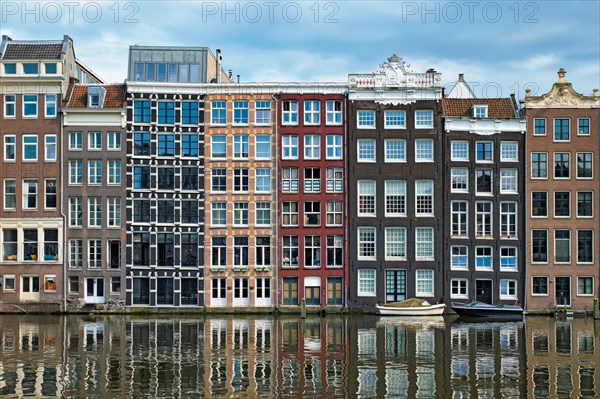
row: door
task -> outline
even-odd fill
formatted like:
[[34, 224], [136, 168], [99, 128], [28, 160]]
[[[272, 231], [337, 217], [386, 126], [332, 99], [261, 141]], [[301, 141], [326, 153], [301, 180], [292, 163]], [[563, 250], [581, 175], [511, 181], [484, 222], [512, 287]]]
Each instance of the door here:
[[485, 303], [492, 304], [492, 280], [476, 280], [476, 300]]
[[386, 296], [385, 303], [401, 301], [406, 299], [406, 270], [386, 270]]
[[319, 306], [320, 304], [320, 287], [316, 286], [307, 286], [309, 287], [305, 287], [305, 295], [306, 305], [309, 306]]
[[20, 300], [22, 301], [39, 302], [40, 298], [39, 276], [21, 276], [21, 281]]
[[104, 303], [104, 278], [99, 278], [89, 277], [85, 279], [85, 302], [93, 304], [100, 304]]
[[256, 293], [255, 304], [257, 306], [271, 306], [271, 279], [268, 277], [256, 277], [256, 285], [255, 289]]
[[327, 305], [343, 305], [342, 290], [342, 277], [327, 277]]
[[571, 277], [556, 277], [555, 280], [556, 284], [555, 285], [555, 293], [556, 297], [555, 298], [557, 306], [571, 306], [570, 278]]

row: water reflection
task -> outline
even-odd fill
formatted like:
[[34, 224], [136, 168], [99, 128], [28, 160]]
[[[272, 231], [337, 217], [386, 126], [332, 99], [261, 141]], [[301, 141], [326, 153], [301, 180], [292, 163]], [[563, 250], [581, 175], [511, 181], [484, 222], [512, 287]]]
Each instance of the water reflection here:
[[407, 320], [369, 316], [313, 318], [281, 317], [140, 318], [129, 316], [26, 316], [0, 315], [0, 396], [93, 397], [208, 397], [295, 398], [299, 397], [356, 398], [386, 397], [390, 398], [555, 397], [598, 397], [600, 376], [597, 368], [600, 323], [587, 319], [526, 318], [524, 322], [496, 323], [468, 323], [446, 319]]

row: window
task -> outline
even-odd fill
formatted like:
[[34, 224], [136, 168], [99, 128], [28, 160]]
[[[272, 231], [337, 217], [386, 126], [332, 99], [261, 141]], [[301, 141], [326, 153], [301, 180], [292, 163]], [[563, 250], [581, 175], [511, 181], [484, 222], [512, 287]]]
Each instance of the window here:
[[223, 227], [227, 225], [227, 202], [213, 202], [211, 205], [211, 227]]
[[68, 280], [69, 288], [69, 294], [78, 294], [79, 292], [79, 276], [69, 276], [69, 282]]
[[234, 147], [233, 145], [234, 151], [233, 155], [234, 159], [249, 159], [249, 136], [245, 134], [241, 134], [239, 135], [234, 135]]
[[109, 160], [108, 163], [108, 184], [115, 184], [120, 185], [121, 183], [121, 161], [119, 160]]
[[531, 176], [534, 179], [546, 179], [548, 176], [548, 168], [547, 153], [532, 153]]
[[374, 139], [357, 139], [358, 157], [357, 162], [375, 162], [376, 158], [376, 150], [375, 143], [376, 143]]
[[532, 262], [537, 263], [546, 263], [548, 260], [548, 232], [545, 230], [532, 230]]
[[211, 159], [226, 159], [227, 153], [227, 136], [223, 135], [215, 135], [211, 137]]
[[102, 252], [102, 240], [96, 239], [88, 240], [88, 268], [101, 268]]
[[186, 157], [197, 157], [199, 153], [198, 151], [199, 139], [197, 134], [181, 134], [181, 156]]
[[102, 136], [101, 132], [88, 132], [88, 150], [102, 150]]
[[491, 195], [493, 192], [493, 174], [492, 170], [476, 170], [476, 195]]
[[320, 135], [304, 135], [304, 159], [320, 159]]
[[[3, 244], [2, 248], [3, 256], [2, 261], [17, 261], [18, 257], [18, 246], [17, 229], [3, 229]], [[6, 289], [6, 287], [3, 288]]]
[[112, 276], [110, 280], [110, 290], [111, 294], [113, 294], [117, 295], [121, 293], [121, 278], [118, 276]]
[[486, 105], [474, 105], [473, 108], [473, 117], [478, 118], [487, 118], [488, 116], [488, 106]]
[[82, 227], [83, 212], [83, 208], [82, 203], [83, 205], [82, 197], [69, 197], [69, 227]]
[[249, 102], [244, 100], [234, 101], [233, 108], [234, 115], [233, 125], [248, 125], [249, 121]]
[[24, 229], [23, 232], [24, 239], [23, 248], [23, 256], [25, 261], [38, 260], [38, 229]]
[[357, 116], [357, 127], [360, 128], [375, 128], [375, 111], [373, 110], [366, 110], [362, 111], [358, 111]]
[[82, 144], [83, 136], [82, 132], [69, 132], [69, 150], [81, 150], [82, 148]]
[[157, 156], [174, 156], [174, 134], [158, 134], [158, 151]]
[[45, 182], [45, 206], [44, 204], [45, 209], [57, 209], [57, 179], [46, 179]]
[[282, 226], [298, 226], [299, 216], [298, 206], [298, 202], [294, 201], [284, 201], [282, 205]]
[[342, 125], [342, 101], [336, 100], [330, 100], [326, 102], [326, 125]]
[[23, 135], [23, 161], [37, 161], [38, 157], [38, 139], [37, 135]]
[[173, 124], [175, 121], [175, 103], [172, 101], [158, 101], [158, 109], [157, 122], [160, 124]]
[[257, 168], [256, 173], [255, 186], [256, 192], [267, 193], [271, 191], [271, 169], [267, 168]]
[[434, 201], [434, 185], [433, 180], [415, 180], [416, 192], [416, 216], [433, 216], [434, 206], [433, 199]]
[[150, 137], [150, 133], [145, 133], [139, 132], [134, 134], [134, 155], [145, 156], [150, 155], [151, 144]]
[[4, 71], [6, 75], [12, 75], [16, 74], [16, 64], [14, 63], [5, 63], [4, 66]]
[[57, 116], [57, 95], [55, 94], [46, 94], [45, 97], [45, 117], [48, 118], [53, 118]]
[[283, 267], [297, 267], [299, 264], [299, 257], [298, 236], [283, 236]]
[[298, 125], [298, 101], [283, 101], [282, 108], [283, 115], [283, 119], [282, 124], [285, 125]]
[[593, 178], [593, 153], [577, 153], [577, 178]]
[[108, 207], [108, 212], [107, 227], [120, 227], [121, 223], [121, 206], [120, 197], [107, 197]]
[[374, 227], [358, 227], [357, 233], [358, 235], [358, 260], [376, 260], [376, 232]]
[[23, 107], [22, 116], [25, 118], [37, 118], [38, 114], [38, 98], [37, 94], [23, 94]]
[[435, 261], [434, 252], [434, 229], [431, 227], [416, 227], [416, 261]]
[[343, 223], [343, 201], [327, 201], [326, 206], [326, 226], [341, 226]]
[[358, 269], [358, 285], [357, 296], [376, 296], [376, 269]]
[[271, 121], [271, 105], [270, 101], [256, 101], [255, 106], [256, 107], [255, 112], [255, 125], [270, 125]]
[[400, 180], [385, 180], [385, 205], [386, 207], [385, 216], [406, 216], [406, 181]]
[[256, 142], [255, 147], [255, 159], [262, 159], [267, 160], [271, 159], [271, 137], [268, 135], [257, 135], [255, 139]]
[[12, 118], [16, 117], [16, 95], [5, 95], [4, 98], [4, 117], [7, 118]]
[[16, 136], [14, 135], [4, 135], [4, 160], [7, 161], [16, 161]]
[[304, 101], [304, 125], [320, 125], [320, 101]]
[[517, 299], [517, 280], [510, 280], [500, 279], [500, 300], [510, 300]]
[[16, 181], [12, 180], [4, 179], [4, 210], [16, 210]]
[[58, 254], [59, 246], [58, 229], [44, 229], [44, 261], [59, 261]]
[[248, 202], [234, 202], [233, 225], [237, 227], [247, 227], [249, 223], [249, 206]]
[[387, 227], [385, 230], [385, 260], [406, 260], [406, 228], [402, 227]]
[[415, 111], [415, 128], [419, 129], [420, 128], [433, 128], [433, 111], [429, 110], [422, 110], [418, 111]]
[[578, 121], [578, 135], [586, 136], [590, 135], [590, 119], [588, 118], [579, 118]]
[[540, 135], [541, 136], [545, 136], [546, 134], [546, 119], [539, 118], [535, 118], [534, 121], [534, 136]]
[[304, 204], [304, 226], [321, 226], [321, 211], [320, 207], [321, 203], [318, 201], [306, 201]]
[[174, 200], [170, 199], [158, 199], [157, 202], [157, 217], [156, 219], [157, 223], [168, 224], [172, 224], [175, 222], [175, 218], [174, 214], [175, 210], [175, 204]]
[[548, 295], [548, 277], [532, 277], [532, 295]]
[[558, 191], [554, 193], [554, 207], [555, 205], [554, 214], [555, 217], [570, 217], [570, 192], [558, 192]]
[[415, 162], [433, 162], [434, 152], [433, 144], [433, 140], [427, 139], [419, 139], [415, 141]]
[[532, 192], [532, 217], [548, 217], [548, 192]]
[[88, 167], [88, 183], [91, 185], [97, 185], [102, 184], [102, 160], [89, 160]]
[[321, 241], [320, 236], [305, 236], [305, 247], [304, 262], [306, 267], [321, 267]]
[[406, 141], [401, 139], [387, 139], [384, 141], [385, 149], [385, 162], [393, 163], [396, 162], [406, 162]]
[[577, 230], [578, 253], [577, 258], [577, 263], [593, 263], [593, 244], [594, 246], [593, 237], [593, 230]]
[[282, 192], [298, 192], [299, 188], [298, 168], [282, 168]]
[[194, 166], [195, 167], [181, 167], [181, 186], [182, 190], [198, 190], [198, 167]]
[[451, 256], [450, 263], [451, 269], [468, 269], [468, 246], [451, 246]]
[[211, 259], [212, 259], [211, 265], [214, 267], [225, 267], [227, 264], [227, 254], [226, 237], [212, 237], [212, 255]]
[[108, 132], [108, 149], [111, 150], [120, 150], [121, 148], [121, 133], [119, 132]]
[[234, 192], [249, 192], [249, 170], [245, 168], [240, 168], [239, 170], [237, 167], [234, 171]]
[[468, 193], [469, 172], [469, 168], [451, 168], [451, 192], [464, 193]]
[[585, 296], [591, 296], [594, 294], [594, 290], [593, 286], [594, 278], [592, 277], [578, 277], [578, 295]]
[[22, 189], [23, 195], [23, 209], [37, 209], [37, 203], [38, 185], [37, 180], [29, 179], [25, 179], [27, 180], [23, 180], [23, 185]]
[[219, 168], [211, 170], [211, 191], [214, 193], [225, 193], [227, 190], [227, 170], [224, 168]]
[[570, 120], [566, 118], [559, 119], [554, 119], [554, 141], [569, 141], [570, 139], [569, 124]]
[[[137, 266], [146, 266], [150, 264], [150, 234], [144, 233], [133, 233], [133, 249], [132, 254], [133, 260], [133, 264]], [[135, 279], [134, 284], [135, 286]]]
[[375, 216], [376, 212], [376, 181], [372, 180], [358, 180], [358, 216]]
[[211, 101], [211, 125], [227, 125], [227, 105], [226, 101]]
[[500, 145], [500, 158], [501, 162], [518, 162], [518, 142], [509, 142], [503, 141]]
[[493, 142], [476, 142], [476, 162], [493, 162]]
[[335, 192], [343, 192], [343, 168], [327, 168], [326, 173], [327, 173], [326, 180], [326, 189], [328, 193]]
[[476, 236], [481, 237], [492, 236], [492, 223], [493, 217], [492, 202], [476, 202]]
[[493, 270], [493, 259], [492, 252], [493, 248], [489, 246], [481, 246], [475, 248], [476, 255], [475, 256], [475, 263], [476, 269]]
[[23, 73], [26, 74], [38, 74], [39, 72], [39, 65], [36, 63], [23, 63]]
[[339, 267], [343, 266], [344, 256], [342, 236], [340, 235], [336, 235], [332, 236], [327, 236], [327, 267]]
[[283, 150], [282, 157], [284, 159], [298, 159], [298, 136], [292, 135], [282, 135], [282, 152]]
[[434, 291], [433, 283], [434, 271], [432, 270], [416, 270], [416, 290], [415, 294], [419, 297], [426, 296], [434, 296]]
[[343, 158], [342, 139], [342, 135], [326, 135], [326, 159], [331, 160], [340, 160]]
[[81, 268], [83, 265], [83, 240], [79, 239], [70, 239], [69, 242], [69, 268]]
[[452, 140], [451, 143], [451, 161], [469, 161], [469, 141], [456, 141]]
[[101, 227], [102, 221], [102, 203], [100, 197], [88, 197], [88, 227]]
[[406, 128], [406, 111], [401, 110], [393, 111], [384, 111], [384, 119], [385, 125], [384, 125], [386, 129], [391, 129]]
[[457, 298], [467, 299], [469, 298], [468, 293], [468, 280], [466, 279], [452, 279], [451, 282], [451, 298]]
[[500, 247], [500, 270], [513, 271], [517, 271], [517, 247]]
[[458, 237], [468, 237], [468, 201], [451, 201], [451, 236]]
[[134, 189], [150, 189], [150, 167], [146, 166], [134, 166]]
[[517, 238], [517, 202], [500, 202], [500, 231], [501, 237], [506, 238]]
[[555, 263], [570, 263], [571, 261], [570, 246], [571, 230], [555, 230]]
[[198, 223], [198, 214], [199, 206], [198, 201], [194, 200], [181, 200], [181, 223], [186, 224], [194, 224]]
[[194, 125], [198, 124], [199, 119], [198, 118], [199, 114], [198, 109], [199, 111], [198, 102], [194, 101], [181, 101], [181, 123], [187, 125]]
[[168, 233], [158, 233], [157, 236], [157, 249], [156, 247], [157, 265], [160, 266], [174, 266], [174, 234]]
[[577, 217], [593, 217], [593, 192], [577, 192]]
[[304, 168], [304, 192], [312, 192], [317, 193], [321, 191], [321, 183], [320, 168]]
[[271, 202], [256, 202], [255, 208], [256, 216], [256, 226], [271, 226]]
[[298, 305], [298, 277], [283, 277], [283, 294], [282, 305]]
[[138, 199], [133, 201], [134, 205], [133, 214], [133, 221], [136, 223], [149, 223], [150, 221], [151, 210], [150, 205], [150, 200], [144, 199]]
[[518, 172], [517, 169], [500, 169], [500, 194], [516, 194], [517, 192], [518, 177], [517, 176]]
[[257, 267], [267, 267], [271, 266], [271, 237], [256, 237], [256, 253], [255, 257], [256, 261], [255, 262]]

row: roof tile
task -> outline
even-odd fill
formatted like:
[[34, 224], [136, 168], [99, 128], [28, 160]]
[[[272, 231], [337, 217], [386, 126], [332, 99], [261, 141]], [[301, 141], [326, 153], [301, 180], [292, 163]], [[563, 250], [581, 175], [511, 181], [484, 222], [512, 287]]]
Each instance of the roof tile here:
[[[106, 89], [106, 93], [104, 101], [103, 108], [121, 108], [125, 106], [126, 98], [126, 86], [123, 84], [115, 84], [111, 85], [103, 85], [102, 87]], [[89, 85], [76, 85], [72, 93], [68, 108], [87, 108], [88, 90]]]
[[484, 98], [468, 99], [442, 98], [443, 116], [446, 117], [472, 117], [472, 109], [473, 105], [488, 105], [488, 118], [507, 119], [516, 118], [511, 98]]
[[11, 43], [9, 42], [1, 59], [8, 60], [37, 60], [54, 59], [58, 60], [61, 59], [63, 46], [61, 42], [43, 43]]

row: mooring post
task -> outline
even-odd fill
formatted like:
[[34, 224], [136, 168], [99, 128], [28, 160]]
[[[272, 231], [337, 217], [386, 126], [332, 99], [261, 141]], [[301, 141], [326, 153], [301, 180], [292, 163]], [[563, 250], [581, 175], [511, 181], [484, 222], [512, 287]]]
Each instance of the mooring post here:
[[301, 318], [306, 318], [306, 308], [305, 299], [302, 299], [301, 304]]
[[594, 299], [593, 310], [593, 315], [596, 320], [600, 319], [600, 310], [598, 297]]

